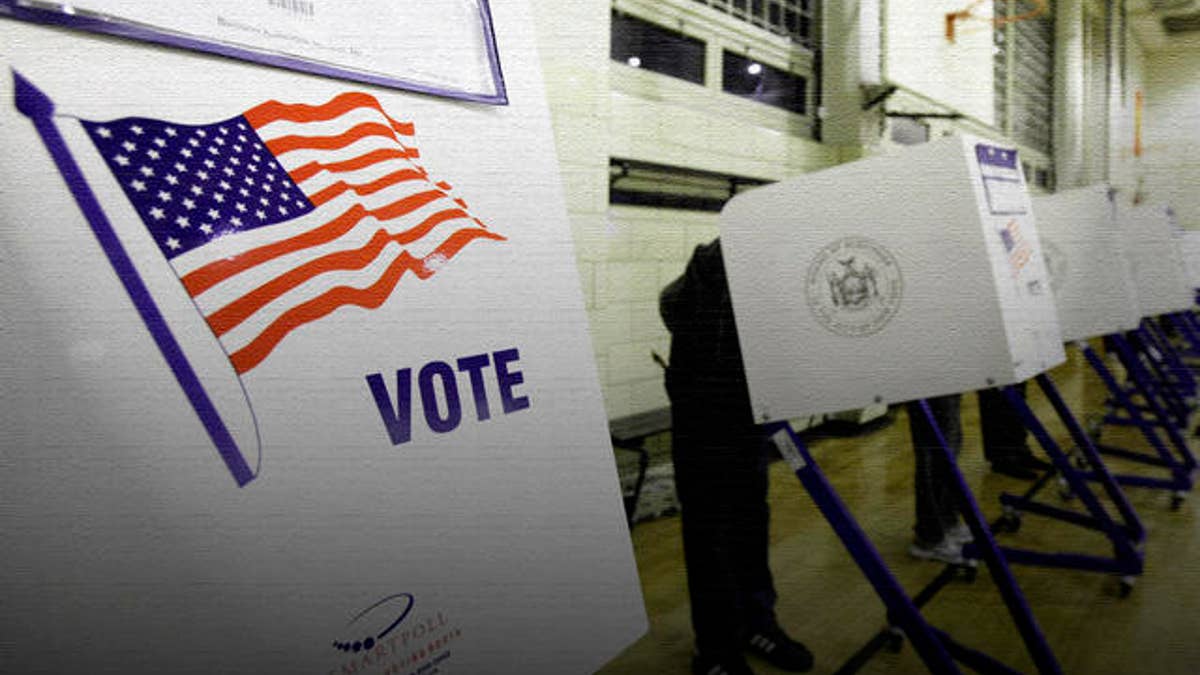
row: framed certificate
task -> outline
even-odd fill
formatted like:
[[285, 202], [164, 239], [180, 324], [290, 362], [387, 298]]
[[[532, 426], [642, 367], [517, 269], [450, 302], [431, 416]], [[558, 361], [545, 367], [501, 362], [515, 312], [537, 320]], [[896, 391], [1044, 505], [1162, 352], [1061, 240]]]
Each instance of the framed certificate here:
[[498, 105], [508, 104], [487, 0], [362, 1], [349, 3], [326, 0], [214, 0], [164, 3], [158, 0], [78, 0], [74, 2], [53, 2], [42, 0], [0, 0], [0, 14], [35, 22], [56, 25], [207, 52], [268, 65], [439, 96]]

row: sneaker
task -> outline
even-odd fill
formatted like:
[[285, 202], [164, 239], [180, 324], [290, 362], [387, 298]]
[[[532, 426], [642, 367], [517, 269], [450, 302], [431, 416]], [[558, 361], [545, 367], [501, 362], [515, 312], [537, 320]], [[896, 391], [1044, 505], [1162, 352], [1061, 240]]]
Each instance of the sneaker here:
[[918, 559], [944, 562], [948, 564], [961, 565], [967, 564], [966, 559], [961, 555], [962, 544], [957, 544], [946, 538], [936, 544], [930, 545], [919, 542], [912, 543], [908, 549], [909, 555]]
[[691, 675], [755, 675], [740, 654], [708, 655], [698, 652], [693, 657], [691, 664]]
[[974, 541], [973, 535], [969, 527], [964, 523], [960, 521], [945, 531], [945, 539], [957, 546], [961, 546]]
[[791, 638], [779, 626], [773, 626], [754, 632], [747, 640], [745, 646], [747, 651], [762, 658], [775, 667], [790, 672], [806, 672], [812, 669], [814, 661], [812, 653], [802, 643]]

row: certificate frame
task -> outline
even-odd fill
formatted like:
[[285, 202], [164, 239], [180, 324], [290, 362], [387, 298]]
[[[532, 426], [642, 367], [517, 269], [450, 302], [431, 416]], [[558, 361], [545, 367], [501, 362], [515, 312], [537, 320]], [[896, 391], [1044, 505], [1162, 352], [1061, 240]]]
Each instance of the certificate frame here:
[[488, 0], [475, 0], [479, 5], [480, 22], [493, 88], [493, 92], [475, 91], [421, 82], [399, 76], [388, 76], [325, 62], [178, 32], [156, 26], [73, 11], [69, 3], [0, 0], [0, 15], [35, 23], [55, 26], [207, 53], [269, 66], [446, 98], [493, 105], [508, 105], [508, 98]]

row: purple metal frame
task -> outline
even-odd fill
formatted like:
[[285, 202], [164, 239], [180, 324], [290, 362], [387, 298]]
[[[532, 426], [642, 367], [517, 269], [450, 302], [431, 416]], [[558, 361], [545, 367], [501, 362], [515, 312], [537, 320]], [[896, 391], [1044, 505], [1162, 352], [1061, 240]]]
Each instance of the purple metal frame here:
[[[1185, 428], [1190, 414], [1191, 407], [1185, 385], [1169, 372], [1164, 355], [1153, 338], [1139, 330], [1129, 332], [1126, 343], [1130, 349], [1124, 351], [1118, 350], [1118, 356], [1126, 371], [1132, 373], [1136, 371], [1142, 375], [1141, 387], [1132, 381], [1124, 386], [1125, 393], [1140, 397], [1146, 402], [1137, 406], [1139, 411], [1148, 415], [1146, 422], [1154, 426], [1165, 428]], [[1110, 410], [1103, 421], [1108, 424], [1120, 426], [1134, 426], [1132, 418], [1118, 414], [1112, 409], [1114, 401], [1109, 398]], [[1151, 397], [1158, 409], [1151, 406]]]
[[1186, 347], [1181, 351], [1181, 356], [1195, 358], [1200, 357], [1200, 324], [1192, 311], [1169, 314], [1168, 319], [1179, 333], [1186, 343]]
[[[1138, 516], [1100, 456], [1088, 435], [1072, 413], [1048, 375], [1043, 374], [1036, 376], [1036, 381], [1051, 403], [1058, 417], [1066, 427], [1090, 473], [1079, 470], [1072, 463], [1071, 457], [1059, 446], [1016, 388], [1010, 386], [1002, 388], [1007, 400], [1050, 458], [1055, 468], [1023, 495], [1001, 494], [1000, 499], [1006, 514], [992, 525], [997, 532], [1007, 529], [1015, 532], [1019, 525], [1021, 511], [1056, 519], [1103, 533], [1111, 543], [1113, 555], [1109, 557], [1070, 553], [1052, 553], [1007, 547], [1002, 547], [1006, 557], [1012, 563], [1120, 574], [1123, 592], [1130, 591], [1134, 578], [1143, 572], [1143, 557], [1138, 548], [1145, 539], [1145, 530]], [[1052, 475], [1058, 475], [1088, 511], [1083, 514], [1033, 500]], [[1121, 522], [1116, 521], [1088, 485], [1089, 478], [1100, 482], [1109, 500], [1115, 507]], [[964, 552], [970, 557], [976, 552], [969, 546]]]
[[[778, 444], [801, 482], [886, 607], [888, 622], [910, 640], [930, 672], [940, 675], [962, 673], [956, 661], [980, 673], [1010, 675], [1018, 672], [988, 655], [955, 642], [951, 636], [926, 622], [919, 608], [937, 592], [928, 588], [914, 600], [905, 591], [822, 472], [800, 438], [787, 422], [767, 425], [767, 432], [773, 437], [783, 436]], [[1004, 553], [997, 544], [938, 427], [927, 402], [922, 400], [919, 406], [937, 435], [940, 459], [949, 463], [960, 500], [959, 510], [975, 538], [981, 557], [985, 562], [1038, 672], [1043, 675], [1062, 673], [1061, 668], [1008, 566]], [[866, 658], [861, 650], [838, 672], [853, 672]], [[943, 587], [952, 573], [945, 572], [939, 578]]]
[[[1131, 393], [1136, 393], [1145, 399], [1147, 411], [1159, 421], [1169, 419], [1154, 395], [1146, 389], [1148, 376], [1142, 368], [1130, 346], [1123, 336], [1116, 334], [1109, 336], [1110, 343], [1127, 369], [1132, 387], [1128, 390], [1120, 385], [1101, 357], [1085, 342], [1078, 342], [1077, 346], [1105, 385], [1111, 397], [1110, 403], [1126, 413], [1127, 424], [1137, 427], [1153, 451], [1153, 455], [1105, 444], [1095, 444], [1099, 453], [1166, 469], [1171, 475], [1167, 478], [1119, 474], [1113, 476], [1117, 484], [1173, 491], [1172, 507], [1178, 507], [1184, 494], [1192, 489], [1196, 460], [1178, 429], [1171, 423], [1157, 424], [1143, 416], [1143, 410], [1131, 399]], [[1159, 429], [1165, 432], [1174, 450], [1168, 447], [1159, 434]], [[1087, 474], [1089, 480], [1098, 479], [1094, 474]]]
[[342, 68], [323, 63], [158, 30], [150, 26], [115, 21], [79, 13], [70, 14], [46, 8], [24, 6], [16, 0], [0, 0], [0, 14], [39, 24], [59, 26], [220, 55], [225, 57], [334, 78], [405, 90], [430, 95], [493, 105], [507, 105], [508, 98], [491, 16], [489, 0], [479, 0], [481, 26], [483, 31], [495, 93], [462, 91]]
[[1186, 427], [1186, 420], [1194, 405], [1194, 397], [1196, 393], [1196, 380], [1179, 355], [1178, 351], [1154, 321], [1144, 320], [1137, 332], [1138, 340], [1142, 353], [1173, 407], [1172, 412]]

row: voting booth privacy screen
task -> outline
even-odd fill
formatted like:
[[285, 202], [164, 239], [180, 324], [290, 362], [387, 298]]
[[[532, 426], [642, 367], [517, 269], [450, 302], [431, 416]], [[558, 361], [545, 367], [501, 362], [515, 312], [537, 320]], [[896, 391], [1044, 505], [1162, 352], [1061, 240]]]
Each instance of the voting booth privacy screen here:
[[754, 411], [761, 422], [1021, 382], [1063, 361], [1064, 355], [1036, 227], [1016, 151], [975, 137], [951, 138], [801, 176], [741, 194], [727, 205], [720, 217], [722, 244]]
[[1033, 205], [1050, 284], [1055, 300], [1063, 341], [1073, 341], [1137, 329], [1141, 316], [1130, 264], [1124, 253], [1122, 231], [1117, 221], [1115, 195], [1107, 185], [1100, 184], [1033, 198]]
[[1184, 261], [1187, 282], [1192, 289], [1200, 288], [1200, 232], [1194, 231], [1185, 231], [1179, 234], [1180, 251]]
[[1122, 228], [1125, 253], [1131, 266], [1142, 316], [1147, 317], [1188, 310], [1193, 306], [1193, 288], [1187, 276], [1180, 245], [1172, 226], [1169, 209], [1161, 205], [1148, 205], [1134, 206], [1123, 204], [1118, 209], [1117, 216]]
[[646, 623], [588, 334], [528, 9], [523, 1], [493, 7], [496, 40], [510, 99], [505, 107], [450, 100], [5, 19], [0, 21], [0, 138], [9, 161], [0, 166], [0, 363], [3, 370], [0, 448], [0, 671], [8, 673], [592, 673], [644, 631]]

